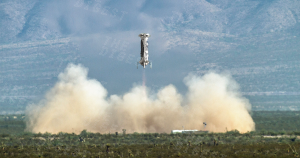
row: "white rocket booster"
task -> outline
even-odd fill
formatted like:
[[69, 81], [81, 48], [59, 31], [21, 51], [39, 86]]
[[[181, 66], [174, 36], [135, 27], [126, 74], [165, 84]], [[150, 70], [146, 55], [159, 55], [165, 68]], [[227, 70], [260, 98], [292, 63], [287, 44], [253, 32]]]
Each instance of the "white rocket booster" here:
[[139, 62], [137, 62], [137, 67], [139, 63], [140, 64], [145, 68], [145, 66], [148, 66], [146, 65], [150, 64], [150, 68], [152, 68], [152, 64], [153, 63], [149, 62], [148, 57], [149, 57], [148, 52], [148, 39], [150, 36], [150, 34], [145, 33], [140, 33], [142, 34], [139, 34], [140, 39], [141, 37], [141, 52], [140, 54], [141, 58]]

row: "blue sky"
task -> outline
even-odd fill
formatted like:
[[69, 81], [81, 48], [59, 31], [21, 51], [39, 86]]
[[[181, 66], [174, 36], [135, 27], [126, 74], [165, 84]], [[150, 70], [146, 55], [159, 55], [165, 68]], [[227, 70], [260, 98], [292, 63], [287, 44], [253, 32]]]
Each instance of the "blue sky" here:
[[297, 95], [300, 91], [299, 75], [299, 37], [300, 3], [296, 0], [274, 0], [270, 1], [236, 0], [166, 0], [162, 1], [154, 0], [129, 0], [125, 1], [117, 0], [53, 0], [49, 1], [33, 0], [1, 0], [0, 5], [0, 51], [1, 55], [0, 104], [7, 109], [18, 106], [21, 110], [28, 103], [37, 101], [56, 82], [57, 76], [70, 62], [82, 64], [89, 69], [89, 77], [98, 79], [108, 90], [110, 94], [121, 94], [127, 91], [135, 84], [141, 84], [143, 69], [136, 69], [136, 62], [139, 56], [140, 46], [138, 34], [143, 32], [150, 33], [149, 44], [149, 58], [153, 63], [153, 69], [146, 68], [147, 86], [155, 90], [169, 84], [174, 84], [182, 94], [186, 89], [182, 81], [184, 77], [190, 73], [202, 75], [211, 70], [219, 72], [229, 71], [241, 86], [241, 90], [257, 109], [272, 106], [289, 106], [291, 111], [300, 105], [300, 101]]

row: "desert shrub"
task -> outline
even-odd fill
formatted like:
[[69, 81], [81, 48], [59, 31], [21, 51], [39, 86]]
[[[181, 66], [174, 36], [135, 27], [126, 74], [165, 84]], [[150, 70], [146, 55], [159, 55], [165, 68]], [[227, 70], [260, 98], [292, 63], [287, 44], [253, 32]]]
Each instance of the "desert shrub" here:
[[87, 130], [83, 130], [82, 132], [81, 130], [80, 136], [85, 137], [89, 136], [88, 135], [88, 134]]
[[33, 133], [27, 132], [23, 132], [22, 135], [19, 135], [24, 138], [25, 137], [32, 137], [33, 135]]
[[[280, 135], [285, 135], [286, 133], [287, 132], [283, 130], [278, 132]], [[299, 134], [300, 134], [300, 133], [299, 132]]]
[[268, 131], [267, 134], [273, 136], [277, 136], [277, 132], [276, 132], [272, 130], [270, 131]]
[[53, 134], [47, 132], [42, 135], [44, 138], [51, 137], [52, 135]]
[[33, 137], [42, 137], [44, 135], [41, 133], [36, 133], [38, 134], [33, 134]]
[[258, 133], [261, 135], [265, 135], [269, 132], [267, 131], [263, 129], [264, 130], [262, 130]]
[[294, 135], [300, 135], [300, 131], [294, 131], [294, 133], [293, 131]]
[[0, 137], [9, 137], [11, 135], [9, 134], [0, 134]]
[[226, 134], [233, 135], [233, 136], [237, 136], [241, 135], [239, 131], [237, 130], [234, 130], [226, 132]]

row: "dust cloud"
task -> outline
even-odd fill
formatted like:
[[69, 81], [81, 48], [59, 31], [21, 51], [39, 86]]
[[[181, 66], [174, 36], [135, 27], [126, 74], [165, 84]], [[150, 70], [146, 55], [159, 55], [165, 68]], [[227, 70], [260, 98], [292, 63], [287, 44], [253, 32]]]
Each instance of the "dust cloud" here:
[[79, 133], [85, 129], [90, 132], [111, 133], [116, 132], [120, 132], [125, 128], [127, 133], [139, 132], [142, 133], [163, 132], [170, 133], [171, 130], [178, 129], [182, 129], [182, 125], [186, 129], [192, 129], [203, 130], [203, 122], [207, 123], [206, 130], [214, 132], [224, 132], [232, 130], [237, 130], [243, 133], [249, 131], [255, 130], [255, 124], [250, 116], [251, 106], [248, 100], [239, 93], [239, 86], [229, 75], [219, 74], [211, 72], [201, 76], [190, 75], [183, 79], [189, 90], [185, 96], [180, 95], [172, 84], [160, 89], [157, 93], [150, 93], [150, 90], [142, 86], [135, 86], [128, 92], [121, 96], [115, 95], [107, 96], [107, 91], [98, 80], [87, 78], [88, 69], [80, 65], [69, 64], [63, 73], [59, 74], [58, 81], [53, 88], [48, 91], [43, 100], [36, 104], [29, 105], [26, 110], [26, 131], [37, 133], [42, 132], [57, 133], [61, 132], [74, 133]]

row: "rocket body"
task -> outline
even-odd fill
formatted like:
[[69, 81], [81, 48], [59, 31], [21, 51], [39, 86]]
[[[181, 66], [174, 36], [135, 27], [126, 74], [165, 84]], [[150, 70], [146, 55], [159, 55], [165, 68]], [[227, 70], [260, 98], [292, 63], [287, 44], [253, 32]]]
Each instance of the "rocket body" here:
[[[143, 66], [144, 68], [150, 63], [148, 59], [149, 55], [148, 54], [148, 39], [150, 36], [150, 34], [145, 33], [140, 33], [142, 34], [139, 34], [140, 39], [141, 37], [141, 50], [140, 54], [141, 58], [139, 62], [137, 63]], [[150, 65], [151, 67], [151, 64]]]

